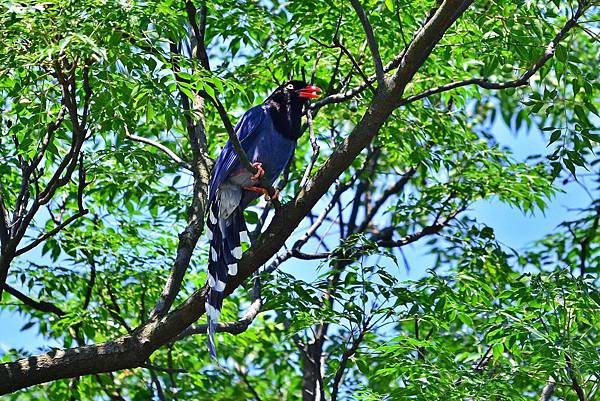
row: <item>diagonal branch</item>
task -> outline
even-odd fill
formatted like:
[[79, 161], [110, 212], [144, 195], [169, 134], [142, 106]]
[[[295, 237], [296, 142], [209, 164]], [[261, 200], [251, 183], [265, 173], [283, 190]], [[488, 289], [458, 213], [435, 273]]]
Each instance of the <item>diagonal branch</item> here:
[[129, 133], [127, 126], [125, 124], [126, 137], [134, 141], [147, 144], [156, 148], [161, 151], [165, 154], [172, 160], [186, 169], [191, 170], [190, 164], [182, 159], [174, 152], [166, 146], [160, 143], [147, 138], [134, 135]]
[[30, 243], [22, 248], [15, 251], [15, 256], [21, 255], [31, 250], [58, 233], [74, 221], [87, 214], [89, 211], [83, 207], [83, 202], [84, 190], [86, 186], [85, 170], [83, 162], [83, 153], [81, 153], [79, 159], [79, 169], [78, 180], [77, 197], [78, 211], [73, 215], [58, 224], [55, 228], [40, 236]]
[[53, 229], [42, 235], [37, 238], [33, 241], [22, 248], [18, 249], [15, 253], [15, 256], [19, 256], [31, 250], [39, 245], [48, 239], [52, 237], [62, 230], [74, 221], [87, 214], [89, 212], [86, 208], [85, 210], [79, 211], [65, 220]]
[[331, 401], [336, 401], [339, 390], [340, 385], [348, 362], [351, 357], [355, 354], [364, 338], [365, 335], [369, 329], [369, 325], [373, 315], [369, 315], [363, 323], [359, 333], [357, 337], [353, 340], [351, 346], [345, 350], [343, 354], [337, 370], [335, 374], [332, 386], [331, 397]]
[[[249, 327], [260, 312], [262, 305], [260, 281], [257, 275], [255, 278], [253, 289], [253, 300], [250, 306], [244, 315], [238, 320], [234, 322], [224, 322], [218, 323], [216, 330], [218, 332], [224, 332], [236, 335], [245, 332]], [[197, 334], [204, 334], [207, 332], [208, 324], [199, 324], [197, 325], [192, 325], [182, 332], [174, 341], [177, 341], [189, 336]]]
[[26, 305], [33, 309], [48, 313], [52, 313], [59, 317], [66, 315], [64, 311], [55, 305], [49, 302], [35, 300], [29, 297], [8, 284], [2, 284], [5, 291]]
[[583, 14], [585, 10], [584, 2], [580, 2], [579, 6], [575, 12], [553, 39], [546, 47], [545, 51], [535, 64], [526, 71], [518, 78], [514, 80], [503, 82], [494, 82], [481, 78], [474, 78], [450, 83], [434, 88], [429, 89], [415, 95], [400, 100], [400, 105], [405, 105], [433, 95], [470, 85], [476, 85], [484, 89], [493, 90], [501, 90], [510, 88], [514, 88], [527, 85], [530, 78], [542, 68], [548, 60], [552, 58], [559, 42], [564, 39], [570, 30], [577, 26], [577, 21]]
[[410, 168], [407, 172], [403, 174], [401, 178], [393, 185], [387, 188], [375, 202], [368, 212], [361, 224], [355, 231], [359, 233], [364, 231], [370, 223], [379, 210], [383, 205], [392, 195], [397, 194], [402, 191], [404, 187], [413, 176], [417, 170], [414, 168]]
[[365, 12], [360, 3], [359, 0], [350, 0], [351, 3], [357, 15], [360, 20], [366, 35], [368, 45], [370, 49], [374, 64], [376, 72], [377, 82], [381, 85], [384, 79], [384, 70], [379, 50], [378, 44], [374, 35], [372, 27]]
[[380, 240], [376, 242], [379, 246], [391, 248], [396, 247], [401, 247], [417, 241], [423, 237], [439, 233], [446, 226], [460, 213], [466, 210], [467, 206], [463, 206], [450, 213], [445, 219], [441, 220], [437, 219], [433, 224], [425, 227], [419, 231], [396, 240]]

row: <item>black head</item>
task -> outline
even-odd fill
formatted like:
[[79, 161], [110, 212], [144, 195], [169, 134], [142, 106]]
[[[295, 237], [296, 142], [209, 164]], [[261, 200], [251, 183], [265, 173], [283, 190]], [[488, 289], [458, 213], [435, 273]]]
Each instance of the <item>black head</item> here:
[[313, 85], [310, 85], [303, 81], [293, 80], [280, 85], [265, 101], [268, 106], [276, 129], [285, 137], [295, 140], [300, 137], [302, 110], [308, 100], [317, 98], [321, 89]]

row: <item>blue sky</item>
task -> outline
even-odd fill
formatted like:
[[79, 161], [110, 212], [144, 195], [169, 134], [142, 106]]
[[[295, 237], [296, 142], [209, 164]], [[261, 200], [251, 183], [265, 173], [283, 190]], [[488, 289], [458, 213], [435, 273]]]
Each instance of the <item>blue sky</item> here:
[[[525, 215], [518, 209], [507, 206], [494, 199], [485, 201], [479, 201], [471, 208], [470, 213], [483, 223], [494, 228], [496, 238], [504, 244], [516, 249], [522, 249], [544, 235], [552, 232], [560, 223], [566, 219], [574, 217], [574, 212], [567, 210], [579, 207], [584, 207], [590, 203], [589, 195], [576, 183], [571, 183], [563, 187], [564, 193], [559, 193], [550, 202], [545, 214]], [[9, 348], [23, 348], [34, 353], [39, 347], [56, 346], [61, 345], [56, 343], [49, 343], [36, 333], [35, 328], [21, 332], [20, 329], [27, 321], [16, 313], [0, 312], [0, 322], [2, 329], [0, 333], [0, 353]], [[532, 130], [528, 132], [522, 131], [515, 135], [501, 121], [496, 121], [492, 129], [499, 144], [510, 147], [516, 160], [524, 160], [532, 153], [545, 153], [547, 141], [538, 130]], [[429, 266], [431, 260], [417, 242], [406, 249], [406, 253], [411, 265], [411, 270], [403, 279], [420, 277]], [[286, 271], [296, 273], [301, 276], [310, 267], [303, 263], [289, 266]]]

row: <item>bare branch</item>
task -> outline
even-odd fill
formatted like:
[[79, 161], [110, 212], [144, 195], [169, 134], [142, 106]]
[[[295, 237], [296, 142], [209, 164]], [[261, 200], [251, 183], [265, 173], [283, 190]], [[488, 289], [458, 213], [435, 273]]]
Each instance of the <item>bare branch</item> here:
[[371, 314], [363, 323], [360, 331], [357, 337], [353, 340], [352, 345], [348, 349], [344, 351], [338, 368], [335, 374], [332, 386], [331, 395], [331, 401], [336, 401], [343, 375], [349, 360], [356, 352], [364, 338], [365, 335], [369, 329], [369, 325], [371, 320], [373, 316]]
[[24, 247], [19, 249], [15, 252], [15, 256], [19, 256], [31, 250], [48, 239], [55, 235], [63, 229], [74, 221], [87, 214], [89, 211], [85, 209], [74, 214], [53, 229], [37, 238], [33, 241]]
[[571, 18], [570, 18], [547, 46], [545, 51], [535, 64], [524, 73], [517, 79], [504, 82], [492, 82], [486, 79], [480, 78], [474, 78], [450, 83], [434, 88], [429, 89], [413, 96], [400, 100], [400, 105], [405, 105], [433, 95], [452, 90], [461, 87], [472, 85], [476, 85], [484, 89], [493, 90], [501, 90], [509, 88], [514, 88], [527, 85], [530, 78], [541, 69], [548, 60], [553, 57], [556, 48], [558, 44], [568, 33], [572, 28], [577, 26], [577, 20], [582, 16], [585, 11], [584, 2], [580, 2], [578, 8]]
[[397, 240], [380, 240], [376, 242], [379, 246], [391, 248], [394, 247], [401, 247], [417, 241], [423, 237], [430, 235], [439, 233], [442, 229], [448, 225], [458, 214], [465, 210], [466, 210], [466, 206], [457, 209], [448, 215], [448, 217], [443, 220], [435, 222], [434, 224], [424, 227], [422, 230], [401, 238]]
[[313, 153], [310, 160], [308, 165], [305, 170], [304, 174], [300, 182], [300, 187], [304, 187], [308, 180], [310, 176], [311, 172], [318, 157], [320, 148], [317, 142], [317, 139], [314, 130], [312, 117], [312, 113], [309, 108], [306, 112], [308, 128], [309, 130], [309, 137]]
[[128, 129], [125, 124], [126, 137], [134, 141], [147, 144], [154, 147], [158, 149], [164, 153], [172, 160], [186, 169], [191, 171], [191, 168], [189, 164], [178, 156], [177, 154], [170, 149], [164, 145], [160, 143], [147, 138], [142, 137], [135, 135], [130, 134]]
[[370, 49], [374, 64], [375, 67], [377, 80], [380, 85], [383, 83], [384, 77], [384, 71], [381, 58], [379, 51], [378, 44], [374, 35], [372, 27], [365, 12], [360, 3], [359, 0], [350, 0], [351, 3], [357, 15], [360, 20], [366, 35], [368, 45]]
[[16, 289], [8, 284], [4, 283], [3, 286], [4, 290], [11, 295], [22, 302], [24, 304], [36, 310], [48, 313], [52, 313], [60, 317], [64, 316], [65, 312], [61, 309], [55, 305], [49, 302], [43, 301], [38, 301], [31, 298]]
[[79, 160], [79, 171], [77, 195], [78, 211], [73, 215], [60, 223], [53, 229], [37, 238], [29, 244], [20, 249], [15, 252], [15, 256], [21, 255], [31, 250], [48, 239], [55, 235], [77, 219], [84, 216], [89, 212], [83, 205], [83, 201], [84, 189], [87, 184], [85, 180], [85, 169], [83, 163], [83, 154], [81, 154]]

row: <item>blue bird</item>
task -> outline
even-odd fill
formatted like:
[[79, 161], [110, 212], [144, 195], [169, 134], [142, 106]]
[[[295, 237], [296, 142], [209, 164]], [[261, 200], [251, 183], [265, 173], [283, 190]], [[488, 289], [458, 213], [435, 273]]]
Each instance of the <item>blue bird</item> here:
[[273, 184], [293, 155], [297, 140], [301, 135], [301, 119], [304, 105], [311, 99], [317, 98], [321, 89], [301, 81], [292, 80], [278, 87], [263, 103], [248, 110], [242, 117], [235, 128], [235, 133], [243, 149], [251, 162], [258, 170], [256, 174], [250, 173], [241, 163], [229, 140], [215, 163], [209, 189], [209, 214], [207, 222], [207, 232], [210, 242], [208, 272], [209, 291], [206, 298], [206, 310], [208, 318], [208, 346], [211, 357], [216, 358], [214, 335], [223, 301], [223, 294], [229, 276], [236, 276], [238, 269], [238, 263], [242, 255], [241, 242], [249, 242], [247, 230], [242, 211], [262, 194], [268, 196], [267, 190], [259, 185], [260, 180]]

